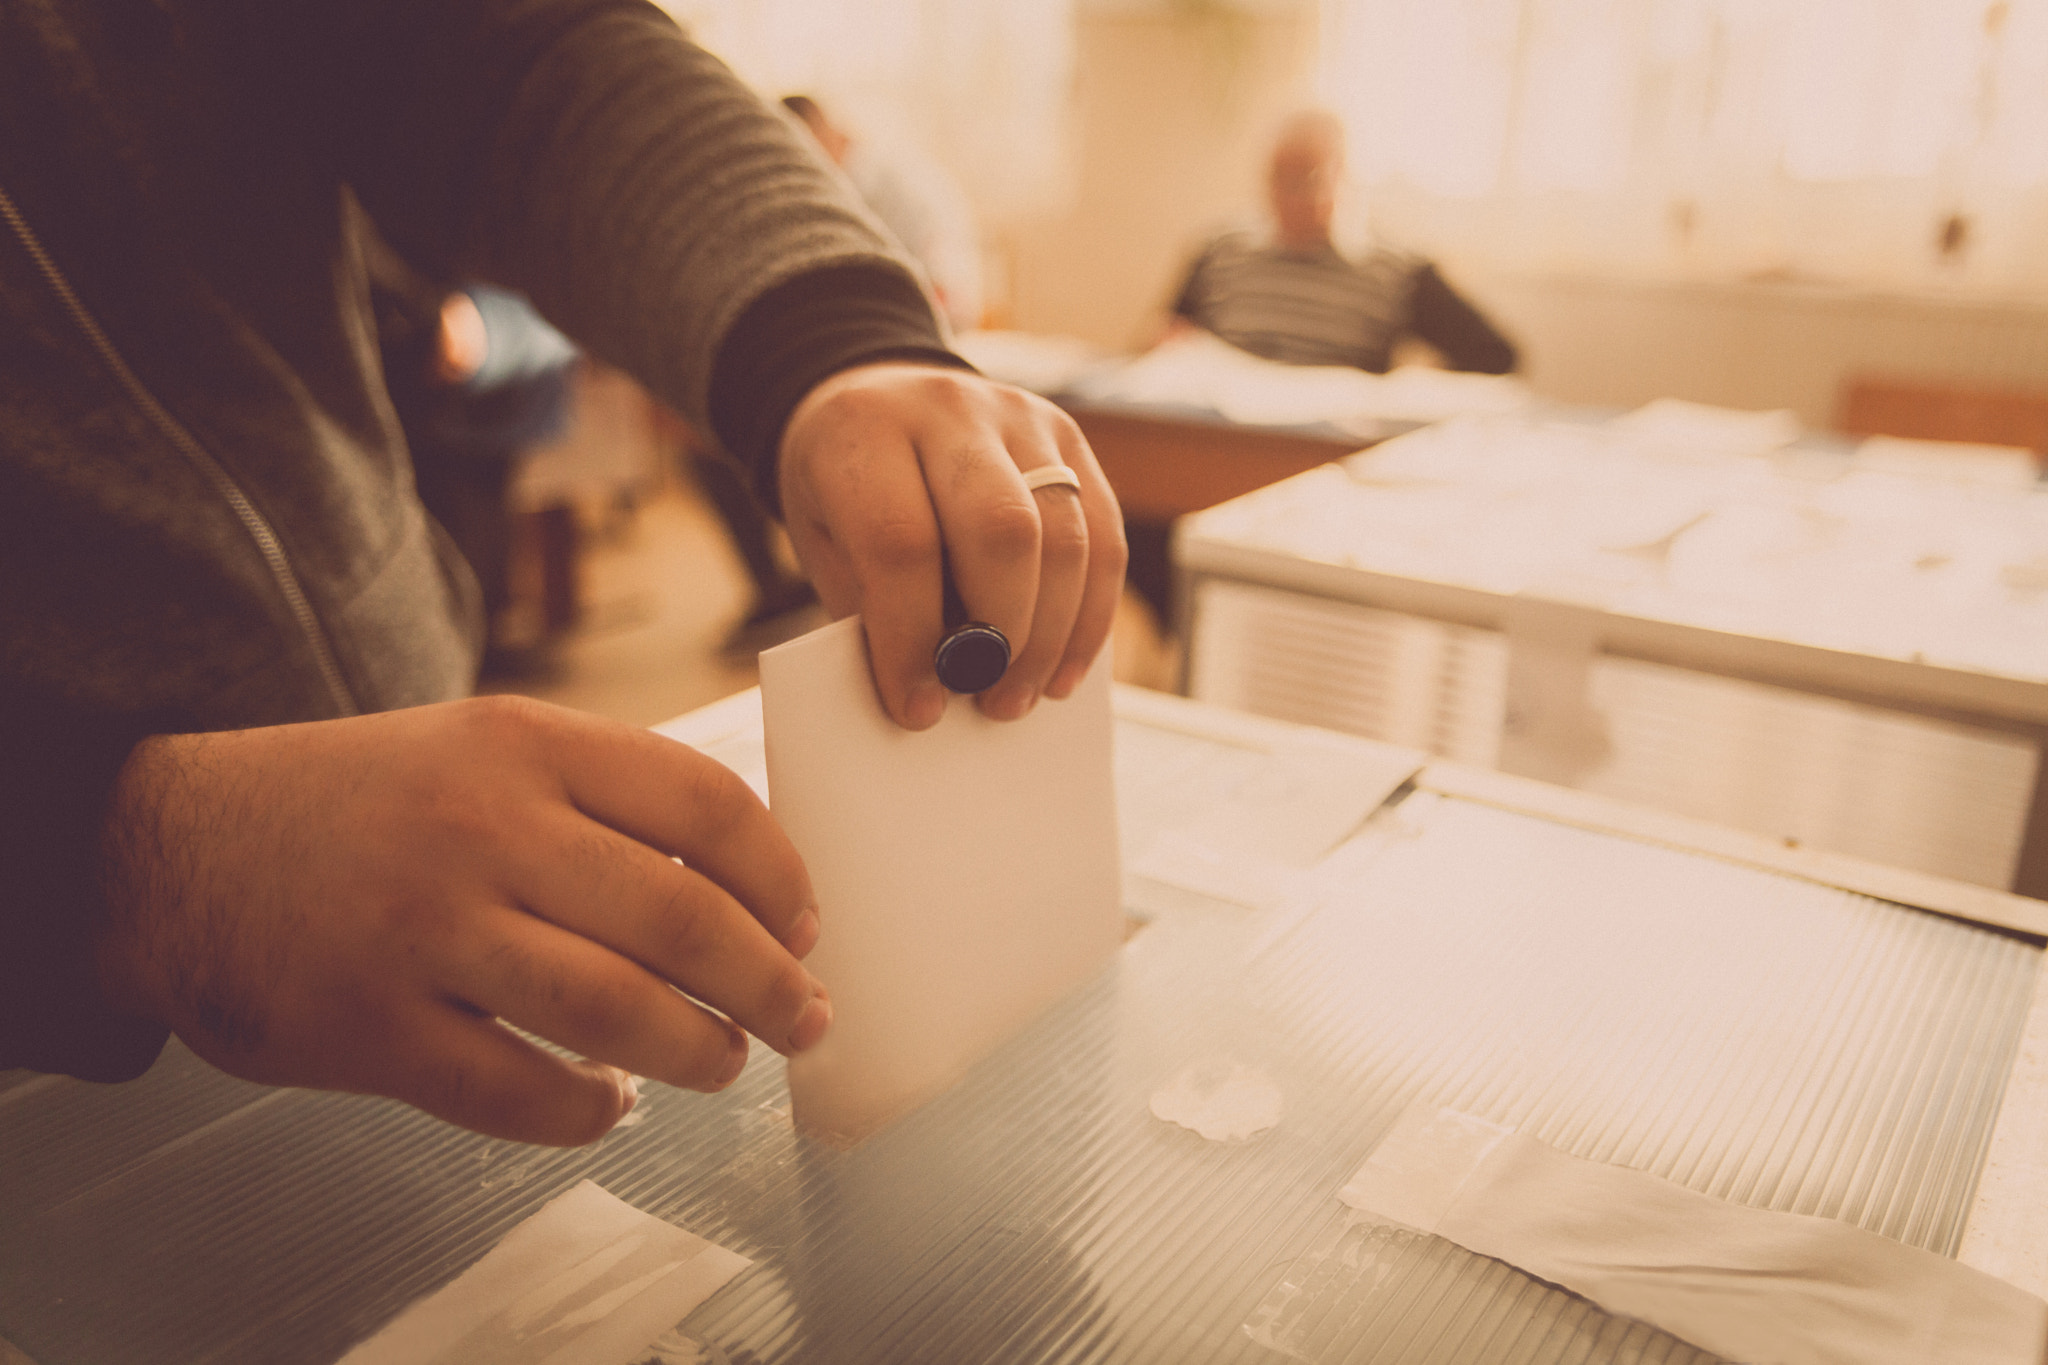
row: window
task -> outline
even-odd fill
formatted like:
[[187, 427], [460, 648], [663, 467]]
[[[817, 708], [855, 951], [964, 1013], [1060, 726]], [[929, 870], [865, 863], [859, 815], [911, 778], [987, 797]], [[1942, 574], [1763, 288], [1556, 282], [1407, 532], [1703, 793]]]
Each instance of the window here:
[[1421, 235], [1435, 248], [1516, 265], [1628, 264], [1646, 271], [1727, 275], [1769, 274], [1906, 285], [1948, 284], [1995, 291], [2048, 288], [2048, 0], [1324, 0], [1323, 96], [1353, 128], [1353, 167], [1385, 232]]

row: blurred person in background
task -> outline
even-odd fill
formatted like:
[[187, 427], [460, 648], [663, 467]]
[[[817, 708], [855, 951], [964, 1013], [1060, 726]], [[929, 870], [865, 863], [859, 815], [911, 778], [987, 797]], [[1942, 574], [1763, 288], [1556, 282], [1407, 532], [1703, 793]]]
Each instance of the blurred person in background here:
[[781, 104], [802, 122], [831, 161], [843, 170], [862, 199], [924, 269], [928, 282], [953, 328], [967, 331], [980, 326], [983, 309], [983, 288], [979, 242], [972, 211], [964, 194], [938, 166], [895, 150], [885, 152], [834, 124], [815, 99], [803, 93], [784, 97]]
[[1380, 246], [1353, 255], [1339, 248], [1331, 232], [1346, 158], [1342, 125], [1333, 114], [1318, 110], [1296, 114], [1283, 125], [1270, 157], [1266, 181], [1270, 223], [1264, 231], [1229, 231], [1211, 240], [1188, 266], [1170, 309], [1178, 324], [1198, 327], [1251, 354], [1290, 364], [1351, 366], [1379, 374], [1392, 367], [1397, 344], [1410, 337], [1428, 343], [1451, 369], [1491, 374], [1508, 374], [1517, 366], [1516, 348], [1481, 312], [1448, 284], [1435, 265], [1422, 257]]
[[[423, 504], [455, 541], [479, 579], [487, 625], [484, 675], [531, 675], [547, 665], [547, 629], [568, 623], [548, 620], [537, 640], [528, 624], [506, 632], [501, 614], [509, 605], [514, 516], [507, 497], [524, 455], [562, 435], [571, 421], [578, 349], [517, 293], [474, 282], [443, 296], [386, 251], [373, 275], [379, 284], [380, 324], [391, 391], [416, 465], [416, 483]], [[771, 520], [741, 466], [664, 405], [659, 419], [678, 446], [749, 578], [752, 597], [721, 646], [730, 657], [747, 659], [800, 631], [818, 597], [809, 583], [784, 569]], [[559, 552], [573, 556], [577, 530], [569, 508], [555, 508], [543, 533], [565, 541]], [[574, 615], [574, 602], [556, 605], [556, 613]]]
[[448, 292], [422, 279], [385, 247], [372, 252], [371, 277], [386, 379], [414, 467], [416, 490], [425, 509], [448, 534], [477, 578], [485, 631], [482, 675], [530, 674], [539, 663], [537, 641], [509, 638], [504, 617], [511, 604], [515, 521], [508, 494], [526, 455], [567, 430], [579, 351], [518, 293], [475, 282]]

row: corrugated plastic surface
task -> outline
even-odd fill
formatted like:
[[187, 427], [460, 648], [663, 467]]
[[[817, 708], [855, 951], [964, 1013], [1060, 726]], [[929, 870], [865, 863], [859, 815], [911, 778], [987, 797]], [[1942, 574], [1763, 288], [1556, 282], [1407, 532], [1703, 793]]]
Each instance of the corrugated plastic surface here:
[[[1602, 757], [1572, 782], [1577, 788], [1880, 862], [1999, 888], [2011, 885], [2038, 763], [2033, 740], [1995, 730], [1650, 662], [1595, 655], [1590, 664], [1587, 701], [1602, 720]], [[1324, 726], [1482, 766], [1498, 766], [1510, 697], [1508, 640], [1496, 632], [1266, 586], [1205, 577], [1197, 582], [1189, 684], [1196, 698], [1292, 722]]]
[[[245, 1087], [175, 1051], [144, 1081], [118, 1089], [47, 1080], [0, 1087], [0, 1332], [45, 1365], [140, 1361], [325, 1361], [458, 1272], [548, 1199], [584, 1177], [757, 1262], [683, 1324], [709, 1361], [1694, 1361], [1691, 1348], [1449, 1244], [1373, 1224], [1343, 1209], [1334, 1194], [1408, 1101], [1427, 1098], [1515, 1124], [1575, 1154], [1640, 1167], [1735, 1202], [1833, 1215], [1943, 1253], [1955, 1248], [2029, 999], [2038, 950], [2004, 936], [1807, 883], [1425, 794], [1387, 810], [1324, 865], [1311, 898], [1266, 916], [1141, 883], [1133, 899], [1152, 920], [1108, 971], [940, 1099], [849, 1153], [820, 1148], [791, 1131], [780, 1067], [764, 1050], [732, 1091], [709, 1098], [649, 1086], [638, 1121], [583, 1152], [533, 1150], [471, 1137], [379, 1100]], [[1197, 796], [1257, 769], [1256, 751], [1124, 721], [1118, 757], [1130, 851], [1199, 809]], [[1267, 1075], [1285, 1096], [1279, 1126], [1243, 1143], [1215, 1143], [1152, 1117], [1148, 1099], [1187, 1068], [1226, 1058]]]

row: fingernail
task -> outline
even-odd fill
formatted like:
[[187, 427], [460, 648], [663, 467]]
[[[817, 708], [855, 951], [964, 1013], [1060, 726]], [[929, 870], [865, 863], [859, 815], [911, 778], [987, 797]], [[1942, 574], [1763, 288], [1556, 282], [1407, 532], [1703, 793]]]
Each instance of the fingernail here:
[[907, 707], [908, 728], [915, 730], [927, 729], [939, 722], [943, 715], [946, 704], [946, 692], [936, 680], [919, 683], [912, 691]]
[[789, 1037], [789, 1047], [792, 1052], [802, 1052], [815, 1045], [823, 1036], [831, 1024], [834, 1013], [830, 1000], [820, 993], [814, 996], [791, 1031]]
[[820, 932], [820, 922], [815, 909], [806, 909], [800, 915], [786, 935], [784, 945], [789, 952], [800, 959], [806, 956], [816, 945]]
[[1056, 700], [1063, 700], [1070, 696], [1085, 675], [1086, 669], [1084, 665], [1069, 663], [1058, 669], [1046, 690], [1046, 695]]
[[622, 1100], [621, 1114], [630, 1113], [637, 1104], [639, 1096], [638, 1078], [631, 1073], [620, 1071], [618, 1084]]
[[713, 1090], [723, 1090], [739, 1077], [748, 1059], [749, 1047], [745, 1033], [736, 1026], [728, 1025], [731, 1049], [726, 1065], [714, 1082]]
[[991, 699], [989, 713], [999, 720], [1018, 720], [1029, 714], [1039, 698], [1036, 689], [1024, 688], [1014, 691], [1007, 691]]

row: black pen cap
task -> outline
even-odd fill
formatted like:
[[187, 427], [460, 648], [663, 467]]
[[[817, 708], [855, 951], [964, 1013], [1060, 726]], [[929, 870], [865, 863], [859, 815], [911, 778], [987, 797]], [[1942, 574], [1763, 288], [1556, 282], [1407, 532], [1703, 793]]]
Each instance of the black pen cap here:
[[1010, 661], [1010, 643], [998, 628], [979, 622], [967, 622], [950, 631], [938, 644], [934, 658], [935, 671], [942, 684], [955, 693], [976, 694], [992, 686], [1005, 674]]

